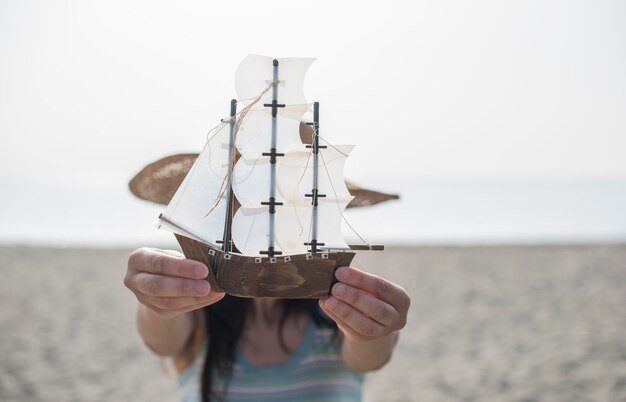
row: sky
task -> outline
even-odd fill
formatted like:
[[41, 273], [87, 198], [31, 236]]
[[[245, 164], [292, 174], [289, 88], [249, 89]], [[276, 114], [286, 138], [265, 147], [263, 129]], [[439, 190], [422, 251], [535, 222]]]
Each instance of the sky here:
[[[499, 186], [569, 183], [579, 186], [603, 183], [615, 190], [599, 191], [610, 198], [622, 193], [626, 177], [626, 3], [618, 1], [419, 1], [217, 2], [113, 1], [101, 2], [0, 0], [0, 184], [3, 189], [0, 204], [0, 241], [79, 242], [83, 237], [113, 239], [122, 228], [140, 240], [158, 208], [133, 200], [126, 190], [126, 182], [147, 163], [177, 152], [198, 152], [203, 146], [206, 132], [228, 113], [229, 101], [235, 94], [233, 80], [237, 64], [248, 54], [317, 57], [307, 76], [304, 92], [310, 101], [320, 101], [323, 136], [335, 144], [357, 144], [346, 166], [346, 176], [355, 183], [415, 195], [375, 211], [382, 216], [414, 208], [420, 186], [494, 183]], [[618, 222], [611, 233], [626, 237], [626, 211], [619, 205], [593, 224], [600, 229], [606, 222]], [[476, 217], [468, 208], [465, 227]], [[444, 218], [449, 211], [441, 210], [431, 219]], [[400, 241], [416, 238], [409, 229]], [[518, 226], [509, 228], [509, 235], [522, 231]]]

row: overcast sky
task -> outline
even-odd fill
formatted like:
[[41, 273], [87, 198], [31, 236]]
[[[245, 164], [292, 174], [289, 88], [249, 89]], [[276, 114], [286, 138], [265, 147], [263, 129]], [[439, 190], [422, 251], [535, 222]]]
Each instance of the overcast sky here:
[[308, 100], [321, 102], [322, 135], [335, 144], [357, 144], [346, 167], [348, 177], [358, 183], [380, 182], [391, 176], [407, 182], [441, 181], [626, 180], [626, 3], [622, 1], [383, 1], [324, 1], [308, 2], [282, 1], [171, 2], [157, 1], [0, 1], [0, 184], [82, 189], [123, 188], [130, 177], [146, 163], [171, 153], [200, 151], [207, 131], [229, 112], [229, 99], [235, 96], [233, 78], [237, 65], [249, 52], [277, 57], [298, 56], [317, 57], [304, 84]]

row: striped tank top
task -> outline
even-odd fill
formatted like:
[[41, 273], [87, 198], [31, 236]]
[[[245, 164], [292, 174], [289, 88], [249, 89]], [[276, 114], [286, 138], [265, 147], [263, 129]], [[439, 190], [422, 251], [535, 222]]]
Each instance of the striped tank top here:
[[[227, 389], [227, 393], [223, 398], [224, 402], [270, 401], [275, 402], [344, 402], [361, 401], [363, 375], [351, 371], [345, 366], [341, 357], [341, 341], [333, 338], [332, 329], [318, 327], [310, 320], [301, 346], [285, 364], [274, 366], [255, 367], [237, 349], [232, 378]], [[200, 379], [202, 374], [204, 351], [196, 357], [191, 366], [179, 375], [179, 383], [183, 402], [200, 402]], [[223, 389], [224, 381], [219, 375], [214, 374], [213, 387], [217, 390]]]

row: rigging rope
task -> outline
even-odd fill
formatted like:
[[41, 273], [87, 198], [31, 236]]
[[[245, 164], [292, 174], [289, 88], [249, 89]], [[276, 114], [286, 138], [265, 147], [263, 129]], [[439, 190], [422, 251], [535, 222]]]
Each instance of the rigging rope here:
[[[339, 212], [342, 218], [346, 223], [353, 233], [357, 235], [362, 242], [368, 246], [371, 246], [369, 242], [368, 242], [354, 229], [345, 216], [338, 202], [336, 204]], [[331, 177], [322, 152], [319, 152], [320, 156], [322, 157], [322, 161], [332, 189], [336, 199], [338, 199], [337, 193], [332, 181]], [[346, 157], [348, 157], [348, 155], [342, 152], [334, 146], [324, 139], [316, 132], [314, 135], [316, 135], [320, 138], [327, 144]]]
[[[345, 216], [338, 202], [336, 204], [339, 212], [342, 218], [346, 223], [355, 235], [356, 234], [363, 243], [369, 246], [371, 246], [369, 242], [368, 242], [354, 229]], [[330, 172], [329, 174], [328, 168], [324, 159], [323, 152], [320, 152], [320, 156], [322, 157], [322, 161], [332, 189], [336, 199], [338, 199], [337, 193], [335, 188], [330, 177]], [[330, 144], [325, 140], [326, 143], [336, 149], [335, 147]], [[339, 152], [343, 154], [340, 150]]]
[[[254, 106], [272, 86], [275, 83], [271, 81], [264, 91], [259, 94], [251, 103], [233, 116], [231, 116], [227, 119], [222, 119], [220, 124], [207, 133], [207, 146], [209, 146], [209, 160], [211, 156], [211, 149], [208, 143], [227, 125], [231, 123], [232, 119], [235, 119], [235, 125], [233, 137], [233, 141], [235, 141], [241, 125], [246, 116]], [[217, 207], [229, 184], [232, 189], [232, 172], [235, 164], [231, 164], [228, 168], [227, 174], [222, 181], [221, 185], [213, 205], [207, 213], [202, 217], [205, 218]], [[235, 158], [236, 148], [233, 142], [232, 153], [232, 162]], [[231, 203], [231, 221], [234, 215], [232, 205]], [[209, 137], [210, 133], [220, 127], [214, 134]], [[233, 204], [235, 198], [231, 196]], [[243, 101], [237, 101], [238, 103]]]

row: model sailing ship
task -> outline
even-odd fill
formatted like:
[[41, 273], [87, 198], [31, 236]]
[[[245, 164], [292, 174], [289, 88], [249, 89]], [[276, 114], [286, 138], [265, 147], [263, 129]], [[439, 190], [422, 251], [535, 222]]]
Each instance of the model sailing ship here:
[[327, 295], [334, 281], [334, 272], [338, 267], [349, 265], [354, 256], [354, 250], [382, 250], [384, 246], [348, 245], [342, 236], [341, 225], [344, 210], [353, 199], [343, 176], [344, 163], [353, 146], [336, 146], [320, 141], [319, 104], [313, 103], [312, 139], [304, 144], [301, 138], [301, 119], [311, 108], [303, 95], [303, 82], [306, 71], [314, 59], [298, 58], [273, 59], [269, 57], [250, 55], [239, 65], [235, 80], [238, 100], [231, 100], [230, 117], [209, 133], [208, 141], [160, 218], [160, 226], [175, 233], [186, 257], [203, 262], [210, 268], [209, 281], [213, 289], [244, 297], [317, 298]]

